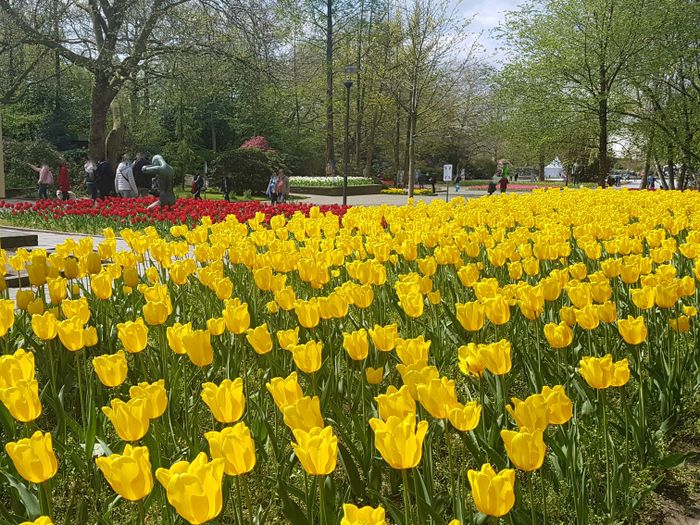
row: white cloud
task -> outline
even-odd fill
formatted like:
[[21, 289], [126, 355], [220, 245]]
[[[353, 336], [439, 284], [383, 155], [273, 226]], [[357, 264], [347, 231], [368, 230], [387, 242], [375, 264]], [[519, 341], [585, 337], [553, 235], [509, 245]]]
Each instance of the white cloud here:
[[455, 14], [466, 18], [473, 17], [469, 30], [473, 33], [481, 33], [480, 42], [484, 49], [486, 56], [491, 62], [498, 63], [504, 59], [504, 53], [500, 48], [500, 44], [493, 33], [493, 30], [498, 27], [505, 18], [505, 12], [516, 9], [522, 0], [477, 0], [464, 2], [455, 1]]

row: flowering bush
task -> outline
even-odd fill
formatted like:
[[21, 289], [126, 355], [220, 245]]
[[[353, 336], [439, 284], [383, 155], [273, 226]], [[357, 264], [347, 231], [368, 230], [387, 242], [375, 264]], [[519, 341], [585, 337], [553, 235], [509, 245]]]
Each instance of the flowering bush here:
[[269, 144], [267, 140], [264, 136], [253, 136], [244, 142], [240, 147], [242, 149], [258, 149], [266, 151], [271, 149]]
[[[14, 203], [0, 201], [0, 219], [13, 224], [48, 229], [85, 232], [97, 232], [107, 227], [119, 229], [134, 226], [138, 227], [152, 225], [164, 234], [172, 224], [195, 224], [204, 217], [209, 217], [215, 222], [222, 222], [229, 214], [244, 222], [262, 212], [267, 222], [274, 214], [282, 214], [289, 217], [298, 212], [308, 216], [313, 205], [300, 203], [288, 203], [275, 206], [258, 201], [234, 202], [215, 200], [178, 199], [175, 205], [170, 207], [158, 207], [148, 210], [147, 207], [155, 200], [151, 196], [141, 198], [109, 198], [95, 202], [89, 199], [63, 201], [56, 199]], [[329, 211], [341, 217], [347, 208], [340, 206], [320, 206], [322, 212]]]
[[692, 432], [697, 419], [689, 403], [699, 383], [700, 194], [688, 192], [638, 192], [581, 190], [414, 203], [400, 207], [354, 207], [337, 214], [318, 210], [270, 217], [260, 209], [217, 222], [206, 217], [170, 227], [166, 238], [154, 228], [119, 232], [129, 248], [119, 252], [113, 230], [95, 247], [87, 240], [65, 242], [51, 251], [0, 253], [0, 268], [25, 269], [31, 286], [0, 302], [0, 436], [5, 446], [0, 458], [0, 518], [3, 522], [136, 524], [178, 523], [409, 524], [512, 523], [640, 523], [645, 499], [670, 469], [692, 456], [674, 451], [678, 423]]
[[[290, 186], [297, 187], [343, 187], [343, 177], [337, 176], [307, 177], [302, 177], [294, 176], [290, 178]], [[348, 186], [359, 186], [377, 184], [373, 179], [364, 177], [348, 177], [347, 180]]]

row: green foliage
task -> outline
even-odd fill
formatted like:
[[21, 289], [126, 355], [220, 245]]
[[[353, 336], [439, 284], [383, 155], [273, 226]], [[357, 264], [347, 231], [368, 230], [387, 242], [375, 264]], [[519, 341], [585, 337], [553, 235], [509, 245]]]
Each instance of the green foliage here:
[[61, 155], [49, 142], [40, 140], [36, 141], [20, 141], [8, 140], [5, 144], [5, 160], [6, 184], [8, 188], [28, 188], [36, 185], [37, 175], [28, 165], [28, 163], [38, 165], [44, 162], [48, 164], [55, 176], [57, 176]]
[[235, 193], [242, 193], [248, 191], [254, 193], [264, 193], [271, 175], [276, 170], [286, 168], [277, 153], [273, 151], [266, 152], [255, 148], [245, 149], [238, 148], [224, 153], [217, 158], [213, 167], [210, 186], [221, 187], [224, 176], [229, 176], [230, 190]]

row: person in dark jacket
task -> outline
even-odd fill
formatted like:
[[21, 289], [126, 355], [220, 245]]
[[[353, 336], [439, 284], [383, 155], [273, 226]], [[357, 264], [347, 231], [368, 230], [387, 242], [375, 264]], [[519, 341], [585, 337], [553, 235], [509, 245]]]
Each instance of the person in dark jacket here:
[[69, 198], [70, 183], [69, 172], [68, 167], [65, 161], [66, 160], [62, 160], [59, 168], [58, 183], [58, 187], [60, 191], [62, 200], [68, 200]]
[[191, 191], [193, 195], [194, 199], [201, 199], [201, 193], [204, 186], [204, 179], [201, 174], [197, 174], [194, 179], [192, 185]]
[[134, 178], [138, 191], [138, 196], [148, 196], [151, 190], [151, 178], [142, 172], [143, 167], [148, 164], [145, 153], [141, 152], [136, 154], [136, 159], [132, 166], [132, 170]]
[[99, 162], [96, 169], [96, 179], [99, 198], [105, 198], [110, 196], [114, 189], [114, 174], [110, 162], [106, 159]]

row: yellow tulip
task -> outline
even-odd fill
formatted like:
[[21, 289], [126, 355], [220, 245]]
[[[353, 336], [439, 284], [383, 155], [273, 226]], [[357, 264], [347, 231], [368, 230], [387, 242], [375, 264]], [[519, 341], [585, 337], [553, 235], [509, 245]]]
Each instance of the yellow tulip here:
[[[54, 339], [58, 335], [56, 317], [50, 312], [46, 312], [41, 315], [32, 315], [32, 329], [35, 335], [40, 339], [45, 341]], [[0, 333], [2, 333], [2, 329], [0, 327]]]
[[192, 333], [192, 323], [182, 324], [177, 321], [174, 325], [167, 328], [166, 333], [168, 344], [171, 350], [178, 355], [183, 355], [187, 353], [187, 351], [183, 342], [183, 336]]
[[422, 335], [412, 339], [406, 339], [398, 338], [396, 344], [396, 353], [403, 364], [410, 365], [420, 362], [427, 362], [431, 341], [426, 341]]
[[[37, 298], [29, 304], [27, 308], [27, 313], [30, 315], [42, 315], [45, 310], [45, 306], [43, 301], [41, 298]], [[1, 327], [0, 330], [1, 332]]]
[[579, 372], [584, 379], [592, 388], [599, 389], [605, 389], [611, 386], [623, 386], [629, 379], [629, 371], [627, 358], [617, 362], [613, 362], [611, 354], [608, 354], [602, 358], [592, 357], [584, 357], [580, 362], [580, 367]]
[[208, 319], [206, 323], [207, 329], [211, 335], [216, 336], [220, 336], [225, 331], [226, 327], [225, 321], [222, 316], [219, 318], [214, 318]]
[[38, 418], [42, 411], [42, 407], [40, 401], [38, 393], [38, 382], [34, 379], [27, 380], [22, 379], [5, 388], [0, 388], [0, 400], [8, 410], [14, 419], [24, 423], [32, 421]]
[[351, 294], [352, 304], [361, 309], [367, 308], [373, 304], [374, 298], [374, 293], [373, 289], [371, 285], [364, 285], [360, 286], [352, 287]]
[[286, 378], [277, 377], [273, 378], [265, 386], [272, 396], [275, 403], [279, 410], [283, 412], [286, 407], [294, 404], [303, 397], [303, 393], [297, 379], [297, 373], [293, 372]]
[[389, 417], [386, 422], [377, 418], [372, 418], [369, 423], [375, 435], [375, 445], [385, 461], [394, 469], [407, 469], [416, 467], [421, 460], [423, 442], [428, 429], [428, 421], [422, 421], [416, 425], [416, 419], [415, 415], [410, 414], [402, 419], [395, 416]]
[[120, 438], [125, 441], [137, 441], [144, 437], [149, 430], [149, 421], [146, 402], [142, 397], [125, 402], [119, 399], [113, 399], [109, 407], [102, 407], [103, 412], [111, 422]]
[[164, 301], [155, 301], [151, 302], [148, 302], [144, 305], [142, 310], [145, 321], [150, 325], [155, 326], [164, 324], [168, 317], [170, 312], [167, 303]]
[[[16, 297], [16, 304], [18, 309], [22, 310], [26, 310], [28, 306], [35, 298], [34, 292], [30, 289], [25, 290], [21, 289], [17, 290]], [[2, 270], [0, 268], [0, 273]]]
[[535, 430], [531, 432], [527, 429], [518, 431], [502, 430], [500, 434], [505, 446], [506, 451], [512, 463], [518, 468], [525, 471], [533, 471], [539, 469], [542, 465], [544, 460], [546, 449], [543, 439], [543, 434], [542, 430]]
[[88, 273], [93, 274], [97, 274], [101, 271], [102, 267], [102, 263], [101, 258], [97, 253], [91, 251], [85, 256], [84, 260], [86, 269]]
[[293, 309], [297, 299], [293, 287], [287, 286], [278, 291], [274, 292], [274, 298], [279, 307], [286, 311], [289, 311]]
[[310, 341], [304, 344], [294, 345], [289, 349], [292, 353], [295, 365], [302, 371], [306, 373], [313, 373], [319, 370], [322, 364], [322, 358], [323, 342]]
[[458, 350], [459, 368], [462, 373], [466, 375], [470, 375], [481, 376], [486, 367], [481, 357], [479, 347], [474, 343], [468, 343], [470, 344], [461, 346]]
[[67, 283], [66, 279], [59, 277], [51, 279], [47, 279], [47, 285], [49, 292], [50, 299], [52, 304], [58, 304], [62, 302], [67, 296]]
[[687, 315], [682, 315], [677, 318], [669, 319], [669, 325], [671, 329], [677, 332], [682, 333], [686, 333], [690, 331], [690, 319]]
[[289, 351], [291, 347], [298, 344], [299, 338], [299, 327], [293, 328], [295, 329], [279, 330], [277, 331], [276, 336], [280, 347]]
[[95, 461], [97, 466], [113, 490], [122, 497], [130, 501], [137, 501], [144, 498], [150, 494], [153, 488], [154, 482], [149, 459], [149, 452], [147, 447], [134, 447], [127, 443], [122, 454], [112, 454], [106, 457], [98, 457]]
[[367, 367], [365, 370], [365, 376], [368, 383], [372, 385], [377, 385], [381, 383], [383, 379], [384, 373], [384, 368], [382, 367], [377, 368]]
[[267, 323], [263, 323], [263, 324], [253, 329], [248, 329], [246, 332], [246, 339], [257, 354], [262, 355], [271, 352], [273, 343], [270, 334], [268, 330]]
[[12, 461], [18, 473], [26, 480], [32, 483], [40, 484], [54, 477], [58, 469], [58, 463], [52, 447], [52, 438], [50, 433], [44, 433], [37, 431], [29, 438], [25, 438], [15, 442], [8, 442], [5, 446], [8, 455]]
[[225, 307], [222, 313], [227, 329], [234, 334], [242, 334], [250, 327], [250, 316], [247, 303], [240, 303], [240, 301], [236, 299], [230, 299], [225, 301]]
[[502, 325], [506, 323], [510, 320], [510, 306], [503, 295], [497, 295], [496, 297], [484, 299], [484, 311], [486, 316], [492, 324], [498, 325]]
[[332, 427], [328, 426], [324, 428], [317, 427], [311, 428], [308, 432], [299, 428], [294, 429], [293, 432], [296, 442], [291, 443], [295, 453], [306, 473], [310, 475], [327, 475], [335, 470], [337, 461], [338, 445], [338, 437], [334, 435]]
[[184, 333], [182, 336], [183, 345], [186, 350], [188, 356], [193, 364], [200, 367], [207, 366], [213, 362], [213, 348], [211, 342], [211, 334], [206, 330], [193, 330], [189, 333]]
[[480, 356], [485, 368], [495, 375], [502, 375], [509, 372], [512, 366], [511, 357], [511, 345], [509, 341], [503, 339], [497, 342], [484, 345], [480, 347]]
[[112, 277], [108, 273], [104, 271], [91, 276], [90, 280], [92, 292], [100, 299], [105, 300], [109, 299], [112, 295], [113, 289]]
[[388, 387], [387, 392], [376, 397], [378, 408], [379, 417], [385, 421], [390, 417], [394, 416], [402, 419], [408, 415], [416, 416], [416, 403], [414, 399], [411, 395], [408, 387], [404, 385], [398, 390], [393, 385]]
[[647, 329], [645, 324], [644, 317], [640, 316], [636, 318], [628, 315], [627, 319], [620, 319], [617, 324], [619, 333], [626, 342], [631, 345], [636, 345], [645, 341], [647, 337]]
[[396, 368], [400, 374], [404, 385], [408, 386], [411, 395], [414, 399], [418, 398], [417, 386], [421, 384], [426, 384], [435, 378], [439, 378], [439, 373], [436, 367], [428, 365], [424, 363], [416, 363], [418, 364], [408, 366], [401, 364], [397, 365]]
[[343, 516], [339, 525], [387, 525], [385, 514], [385, 510], [381, 506], [376, 508], [368, 506], [360, 508], [352, 504], [342, 504]]
[[159, 418], [166, 410], [168, 402], [167, 392], [165, 388], [165, 380], [161, 379], [150, 384], [147, 382], [141, 382], [136, 386], [130, 387], [129, 392], [130, 399], [143, 399], [145, 403], [144, 414], [151, 420]]
[[548, 426], [550, 417], [549, 411], [545, 396], [541, 394], [530, 395], [524, 402], [517, 398], [512, 398], [513, 406], [507, 405], [506, 409], [521, 430], [526, 428], [532, 431], [536, 430], [540, 430], [544, 431]]
[[308, 431], [315, 427], [323, 427], [324, 424], [320, 409], [320, 399], [316, 396], [312, 397], [304, 396], [299, 399], [293, 404], [287, 406], [282, 409], [284, 422], [291, 430], [300, 429]]
[[468, 470], [468, 478], [472, 491], [472, 495], [476, 508], [480, 512], [489, 516], [500, 517], [506, 515], [512, 508], [515, 502], [514, 483], [515, 485], [515, 471], [512, 469], [503, 469], [497, 475], [489, 463], [482, 465], [480, 471]]
[[204, 433], [209, 445], [212, 459], [220, 458], [224, 460], [224, 473], [231, 476], [236, 476], [248, 473], [252, 471], [256, 464], [255, 445], [249, 429], [242, 421], [231, 427], [226, 427], [220, 432], [213, 431]]
[[63, 312], [64, 316], [68, 318], [76, 316], [80, 318], [83, 324], [87, 324], [90, 320], [91, 314], [87, 299], [83, 297], [75, 300], [64, 300], [61, 304], [61, 311]]
[[224, 379], [219, 385], [209, 382], [202, 384], [202, 388], [201, 397], [211, 411], [215, 419], [222, 423], [233, 423], [239, 420], [242, 416], [245, 410], [246, 398], [245, 400], [243, 380], [239, 377], [234, 380]]
[[192, 462], [180, 461], [172, 465], [170, 469], [160, 468], [156, 470], [156, 477], [166, 491], [168, 501], [182, 518], [192, 525], [200, 525], [210, 521], [217, 517], [221, 512], [223, 505], [222, 483], [225, 466], [224, 460], [219, 458], [208, 461], [206, 454], [202, 451]]
[[318, 303], [315, 301], [302, 301], [295, 303], [294, 309], [300, 325], [306, 328], [314, 328], [319, 324], [320, 318]]
[[617, 318], [617, 311], [615, 303], [609, 301], [604, 303], [597, 306], [597, 310], [598, 316], [600, 320], [606, 323], [610, 323], [614, 322]]
[[14, 311], [15, 304], [12, 300], [6, 299], [2, 299], [0, 302], [0, 337], [5, 336], [9, 330], [13, 325], [15, 320], [15, 316]]
[[42, 516], [33, 521], [26, 521], [21, 523], [20, 525], [54, 525], [54, 524], [50, 517]]
[[398, 304], [409, 318], [418, 318], [424, 313], [424, 301], [423, 296], [419, 293], [407, 293], [399, 296]]
[[596, 305], [590, 304], [579, 310], [575, 310], [575, 315], [576, 323], [582, 328], [586, 330], [592, 330], [598, 327], [600, 322], [599, 312], [600, 312]]
[[31, 262], [26, 264], [25, 268], [31, 285], [37, 287], [43, 287], [46, 283], [47, 272], [46, 259], [45, 255], [33, 255], [31, 258]]
[[373, 343], [377, 350], [386, 352], [394, 349], [398, 338], [398, 325], [395, 323], [387, 326], [374, 325], [374, 328], [369, 330], [369, 333]]
[[451, 409], [456, 406], [458, 402], [456, 394], [454, 381], [450, 380], [445, 377], [440, 377], [423, 384], [418, 384], [416, 388], [418, 396], [418, 400], [426, 411], [433, 417], [437, 419], [447, 419]]
[[544, 386], [541, 393], [544, 399], [547, 409], [548, 424], [560, 425], [566, 423], [571, 419], [573, 411], [572, 401], [568, 398], [562, 385], [557, 385], [553, 387]]
[[661, 308], [671, 308], [676, 305], [680, 297], [678, 283], [678, 281], [670, 281], [672, 282], [658, 284], [655, 288], [655, 304]]
[[351, 359], [359, 361], [364, 359], [368, 356], [369, 349], [368, 332], [363, 328], [350, 333], [344, 332], [343, 335], [343, 347]]
[[559, 314], [561, 321], [566, 323], [570, 327], [574, 327], [577, 323], [576, 317], [576, 313], [577, 309], [574, 307], [568, 307], [566, 306], [561, 308]]
[[456, 303], [455, 306], [457, 314], [457, 319], [464, 329], [473, 332], [480, 330], [484, 326], [485, 310], [483, 305], [478, 301], [474, 301], [467, 303]]
[[547, 323], [544, 327], [544, 333], [548, 342], [552, 348], [559, 349], [568, 347], [573, 342], [573, 332], [567, 323], [561, 321], [559, 324], [551, 323]]
[[118, 338], [126, 350], [130, 353], [137, 353], [142, 351], [146, 348], [148, 340], [148, 327], [144, 324], [143, 319], [140, 317], [133, 321], [128, 321], [117, 324]]
[[25, 350], [20, 348], [11, 355], [0, 355], [0, 389], [7, 388], [16, 384], [20, 381], [30, 381], [35, 379], [35, 363], [34, 354]]
[[453, 427], [462, 432], [474, 430], [478, 426], [480, 419], [482, 408], [475, 400], [464, 405], [458, 403], [451, 407], [448, 416], [449, 420]]
[[116, 387], [122, 384], [126, 378], [128, 370], [127, 361], [123, 350], [119, 350], [116, 354], [110, 355], [101, 355], [93, 358], [92, 363], [99, 380], [105, 387]]
[[[136, 267], [128, 267], [123, 269], [122, 276], [123, 281], [125, 285], [135, 289], [140, 283], [140, 278]], [[171, 270], [171, 277], [172, 275], [172, 268]]]

